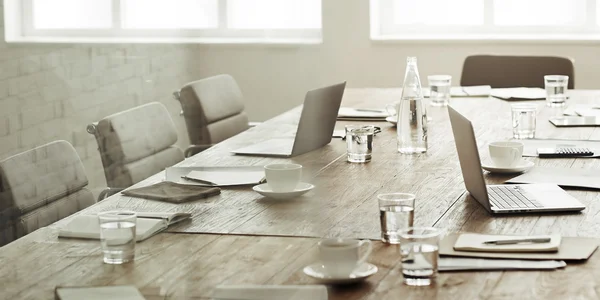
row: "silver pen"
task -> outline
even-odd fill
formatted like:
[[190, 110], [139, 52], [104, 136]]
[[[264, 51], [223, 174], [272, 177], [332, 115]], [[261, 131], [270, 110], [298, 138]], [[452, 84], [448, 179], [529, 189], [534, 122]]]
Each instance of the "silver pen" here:
[[507, 245], [525, 243], [549, 243], [551, 240], [551, 238], [524, 238], [526, 239], [521, 239], [501, 240], [497, 240], [487, 241], [483, 242], [483, 244], [492, 245]]

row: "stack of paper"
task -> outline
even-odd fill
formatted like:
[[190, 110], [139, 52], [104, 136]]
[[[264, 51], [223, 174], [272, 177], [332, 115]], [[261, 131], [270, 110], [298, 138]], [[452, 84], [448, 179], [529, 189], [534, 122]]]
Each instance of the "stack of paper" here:
[[265, 178], [264, 167], [260, 166], [241, 166], [237, 167], [171, 167], [166, 169], [166, 180], [178, 183], [193, 184], [207, 186], [223, 187], [232, 186], [257, 185], [265, 182]]
[[491, 90], [491, 95], [494, 97], [506, 100], [546, 100], [546, 93], [544, 89], [538, 88], [529, 88], [519, 87], [517, 88], [496, 88]]
[[384, 121], [389, 115], [385, 109], [358, 108], [342, 107], [339, 110], [337, 119], [342, 120], [358, 120], [358, 121], [362, 120], [375, 121], [379, 120], [380, 121]]
[[538, 261], [534, 260], [497, 259], [473, 258], [451, 258], [447, 257], [445, 258], [441, 258], [438, 263], [438, 268], [440, 272], [449, 271], [486, 270], [548, 270], [566, 267], [566, 263], [561, 260], [542, 260]]
[[[491, 86], [487, 85], [483, 85], [479, 86], [470, 86], [460, 87], [462, 86], [455, 87], [451, 87], [450, 92], [451, 97], [488, 97], [491, 92]], [[430, 97], [430, 88], [423, 88], [423, 97]]]
[[[460, 251], [491, 252], [554, 252], [558, 251], [561, 241], [561, 235], [541, 236], [524, 236], [502, 235], [490, 235], [465, 233], [460, 235], [454, 245], [454, 249]], [[490, 244], [486, 244], [486, 242], [493, 241], [526, 241], [532, 239], [545, 239], [546, 237], [550, 242], [536, 243], [519, 242], [502, 245]]]
[[[138, 212], [136, 220], [136, 241], [139, 242], [144, 240], [160, 232], [169, 226], [187, 219], [191, 218], [191, 214], [187, 213], [174, 213]], [[100, 227], [99, 220], [97, 215], [78, 215], [64, 227], [60, 229], [58, 237], [69, 238], [96, 239], [100, 239]]]

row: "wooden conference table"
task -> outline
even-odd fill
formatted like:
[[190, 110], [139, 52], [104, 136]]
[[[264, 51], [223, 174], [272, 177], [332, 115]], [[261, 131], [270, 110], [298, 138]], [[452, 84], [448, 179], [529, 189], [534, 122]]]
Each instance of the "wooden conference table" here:
[[[302, 273], [302, 268], [317, 259], [316, 244], [321, 237], [379, 238], [379, 220], [376, 195], [385, 192], [410, 192], [416, 194], [415, 226], [435, 226], [453, 232], [472, 232], [496, 234], [538, 234], [559, 233], [565, 236], [583, 236], [600, 238], [600, 193], [590, 190], [567, 190], [588, 207], [581, 213], [508, 216], [491, 216], [473, 199], [466, 195], [446, 109], [431, 107], [429, 111], [429, 151], [425, 154], [407, 157], [396, 152], [395, 129], [387, 122], [374, 122], [383, 130], [374, 140], [373, 161], [367, 164], [350, 164], [346, 162], [346, 144], [337, 138], [323, 148], [289, 159], [233, 156], [228, 151], [271, 137], [293, 134], [300, 110], [296, 108], [182, 162], [179, 166], [217, 166], [262, 165], [275, 162], [292, 162], [304, 165], [304, 180], [316, 185], [316, 189], [293, 201], [277, 201], [264, 198], [249, 188], [224, 189], [219, 196], [179, 205], [115, 195], [81, 212], [85, 214], [117, 208], [141, 211], [182, 211], [194, 214], [192, 221], [180, 224], [137, 245], [135, 263], [118, 266], [102, 264], [99, 242], [57, 238], [57, 231], [69, 218], [37, 231], [0, 249], [0, 299], [52, 299], [55, 286], [135, 285], [150, 299], [208, 299], [214, 286], [221, 284], [313, 284], [317, 282]], [[408, 287], [402, 284], [397, 248], [377, 242], [369, 261], [379, 266], [379, 272], [362, 284], [330, 288], [330, 299], [533, 299], [600, 298], [600, 256], [595, 253], [588, 262], [557, 271], [501, 272], [468, 272], [440, 273], [436, 284], [430, 287]], [[482, 159], [487, 159], [487, 143], [511, 138], [510, 102], [489, 98], [460, 98], [452, 100], [452, 105], [473, 121]], [[593, 127], [557, 129], [546, 120], [559, 110], [546, 108], [543, 101], [536, 101], [539, 106], [536, 138], [588, 139], [600, 140], [600, 130]], [[400, 93], [398, 89], [347, 89], [342, 105], [356, 107], [380, 107], [399, 99]], [[528, 158], [540, 166], [600, 169], [600, 159], [546, 159]], [[600, 99], [600, 91], [572, 91], [570, 103], [589, 103]], [[487, 183], [500, 183], [511, 177], [486, 174]], [[165, 173], [160, 173], [135, 186], [147, 185], [162, 180]], [[338, 128], [357, 122], [338, 122]]]

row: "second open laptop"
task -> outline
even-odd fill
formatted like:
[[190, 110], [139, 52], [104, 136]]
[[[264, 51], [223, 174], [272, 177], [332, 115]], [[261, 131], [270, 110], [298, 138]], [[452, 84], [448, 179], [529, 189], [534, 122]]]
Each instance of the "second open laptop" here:
[[274, 138], [232, 151], [232, 153], [240, 155], [269, 156], [278, 157], [293, 157], [322, 147], [330, 143], [335, 126], [336, 120], [341, 103], [346, 83], [344, 82], [335, 85], [313, 90], [307, 92], [295, 136], [293, 137], [287, 137]]
[[586, 207], [555, 184], [529, 184], [497, 185], [486, 185], [481, 167], [480, 157], [473, 128], [471, 122], [451, 107], [447, 107], [449, 114], [454, 137], [466, 189], [485, 209], [494, 214], [509, 213], [547, 212], [580, 211]]

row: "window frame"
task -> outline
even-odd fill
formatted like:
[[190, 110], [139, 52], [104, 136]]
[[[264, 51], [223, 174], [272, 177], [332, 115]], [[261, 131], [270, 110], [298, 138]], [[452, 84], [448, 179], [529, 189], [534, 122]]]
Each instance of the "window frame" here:
[[[135, 42], [142, 41], [165, 42], [230, 43], [259, 43], [263, 42], [284, 43], [322, 43], [322, 12], [321, 16], [321, 28], [293, 29], [235, 29], [227, 27], [228, 0], [217, 0], [218, 8], [218, 21], [217, 28], [179, 29], [132, 29], [122, 28], [121, 19], [121, 0], [112, 0], [113, 15], [112, 27], [105, 29], [35, 29], [33, 21], [33, 0], [22, 0], [21, 5], [14, 3], [20, 9], [20, 32], [23, 39], [36, 39], [42, 42], [46, 39], [53, 40], [79, 42], [83, 41], [92, 42], [96, 41], [101, 43], [110, 42]], [[5, 0], [5, 6], [9, 0]]]
[[378, 40], [536, 40], [600, 40], [600, 25], [596, 23], [600, 16], [596, 15], [597, 0], [586, 0], [586, 18], [584, 23], [580, 25], [542, 26], [516, 26], [494, 25], [494, 14], [493, 10], [494, 0], [484, 0], [484, 21], [483, 25], [396, 25], [393, 21], [393, 0], [370, 0], [371, 16], [371, 40]]

